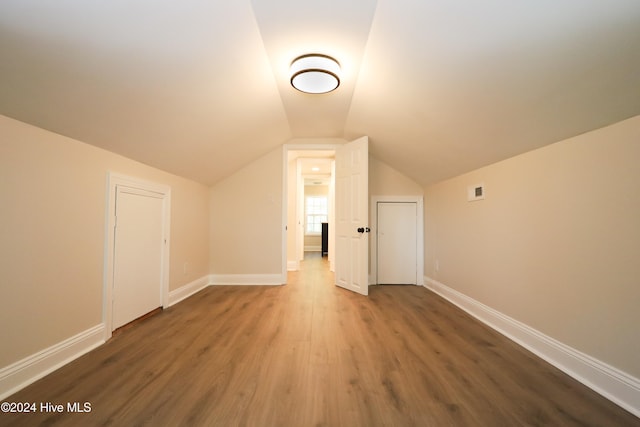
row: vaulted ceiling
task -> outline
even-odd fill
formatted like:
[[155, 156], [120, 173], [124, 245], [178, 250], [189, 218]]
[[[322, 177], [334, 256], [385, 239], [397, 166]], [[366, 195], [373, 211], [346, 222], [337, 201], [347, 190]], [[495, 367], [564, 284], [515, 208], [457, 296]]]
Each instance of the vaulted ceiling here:
[[[640, 114], [640, 2], [636, 0], [489, 0], [485, 1], [415, 0], [325, 0], [321, 1], [259, 0], [130, 0], [86, 1], [3, 0], [0, 4], [0, 113], [210, 185], [292, 138], [354, 138], [368, 134], [372, 154], [424, 185]], [[293, 90], [289, 83], [288, 66], [296, 56], [314, 51], [334, 56], [342, 66], [342, 86], [325, 95], [308, 95]]]

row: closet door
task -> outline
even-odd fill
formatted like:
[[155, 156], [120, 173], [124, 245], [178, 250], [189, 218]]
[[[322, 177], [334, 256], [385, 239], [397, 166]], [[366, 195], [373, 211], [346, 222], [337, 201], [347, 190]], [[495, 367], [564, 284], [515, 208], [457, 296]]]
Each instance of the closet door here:
[[113, 318], [112, 329], [116, 329], [157, 308], [162, 306], [162, 251], [164, 242], [163, 231], [163, 194], [134, 188], [119, 186], [116, 192], [116, 221], [114, 247]]
[[417, 284], [417, 203], [403, 203], [391, 202], [387, 203], [379, 202], [377, 206], [377, 269], [378, 284]]

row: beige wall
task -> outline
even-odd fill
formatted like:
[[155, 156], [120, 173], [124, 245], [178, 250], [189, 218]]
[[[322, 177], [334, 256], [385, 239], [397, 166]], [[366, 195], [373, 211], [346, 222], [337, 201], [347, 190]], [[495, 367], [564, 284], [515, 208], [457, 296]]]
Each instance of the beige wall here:
[[209, 210], [209, 187], [186, 180], [174, 177], [174, 181], [171, 185], [172, 192], [171, 221], [171, 248], [170, 291], [209, 274], [209, 223], [210, 219]]
[[305, 235], [304, 238], [304, 244], [305, 250], [313, 250], [317, 249], [318, 251], [321, 249], [322, 239], [321, 235]]
[[[281, 258], [282, 196], [282, 149], [278, 148], [240, 170], [211, 188], [211, 241], [210, 264], [211, 274], [275, 274], [281, 272], [282, 264]], [[369, 178], [369, 195], [423, 195], [423, 188], [406, 176], [377, 159], [370, 157]], [[289, 227], [295, 226], [295, 211], [290, 205], [289, 214]], [[289, 167], [290, 178], [295, 177], [295, 167]], [[288, 197], [294, 197], [295, 189], [291, 188]], [[288, 254], [289, 261], [295, 260], [295, 254]], [[294, 242], [287, 246], [296, 248]]]
[[[0, 368], [102, 323], [102, 307], [105, 233], [106, 185], [107, 172], [111, 171], [171, 186], [172, 193], [170, 290], [208, 274], [208, 190], [206, 186], [171, 175], [100, 149], [5, 117], [0, 115], [0, 194], [2, 202], [0, 213], [0, 326]], [[183, 263], [188, 262], [188, 273], [183, 273]]]
[[399, 171], [372, 156], [369, 156], [369, 196], [376, 196], [390, 195], [397, 196], [406, 196], [423, 195], [424, 190], [421, 186]]
[[212, 274], [280, 274], [282, 270], [282, 201], [283, 183], [282, 148], [277, 148], [214, 186], [210, 189], [210, 248], [210, 269]]
[[[640, 311], [638, 307], [640, 298], [640, 116], [548, 146], [425, 188], [425, 274], [434, 279], [554, 338], [632, 375], [640, 378]], [[466, 202], [467, 186], [485, 183], [486, 200]], [[439, 261], [439, 272], [433, 267]]]

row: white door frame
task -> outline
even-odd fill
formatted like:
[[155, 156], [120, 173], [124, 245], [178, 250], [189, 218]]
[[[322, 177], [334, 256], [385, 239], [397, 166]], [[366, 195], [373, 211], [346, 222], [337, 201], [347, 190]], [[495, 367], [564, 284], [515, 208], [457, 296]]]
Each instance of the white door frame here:
[[369, 281], [370, 285], [376, 285], [378, 281], [377, 278], [377, 266], [378, 262], [377, 255], [377, 203], [416, 203], [417, 214], [416, 218], [417, 242], [417, 249], [416, 253], [417, 259], [417, 286], [424, 286], [424, 219], [423, 196], [372, 196], [370, 213], [371, 219], [370, 248], [371, 254], [370, 278]]
[[103, 309], [102, 320], [105, 327], [105, 341], [112, 337], [113, 301], [114, 262], [115, 240], [114, 242], [116, 221], [115, 208], [117, 187], [122, 186], [134, 188], [157, 193], [162, 195], [163, 203], [162, 207], [164, 243], [162, 247], [161, 272], [161, 291], [163, 308], [168, 308], [170, 252], [170, 222], [171, 190], [169, 186], [151, 182], [113, 172], [107, 172], [107, 195], [105, 219], [105, 247], [103, 287]]
[[296, 207], [295, 211], [296, 221], [296, 227], [295, 231], [296, 235], [296, 269], [299, 269], [300, 261], [304, 260], [304, 241], [305, 237], [304, 228], [305, 227], [304, 214], [305, 210], [304, 205], [305, 201], [304, 196], [305, 191], [304, 180], [302, 173], [302, 164], [299, 157], [296, 161]]
[[[289, 182], [288, 159], [289, 151], [336, 151], [343, 144], [319, 143], [311, 143], [307, 144], [301, 143], [283, 144], [282, 171], [282, 194], [283, 198], [282, 209], [282, 246], [281, 250], [282, 264], [281, 271], [282, 283], [287, 283], [287, 277], [288, 265], [287, 248], [288, 202], [288, 186]], [[330, 229], [330, 234], [334, 232]]]

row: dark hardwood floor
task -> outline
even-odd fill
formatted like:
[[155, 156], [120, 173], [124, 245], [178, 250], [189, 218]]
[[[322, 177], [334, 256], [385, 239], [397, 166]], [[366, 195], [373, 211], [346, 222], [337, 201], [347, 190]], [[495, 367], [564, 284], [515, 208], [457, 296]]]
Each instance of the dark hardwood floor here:
[[108, 343], [4, 400], [16, 402], [48, 402], [65, 405], [69, 402], [90, 403], [90, 413], [0, 414], [1, 426], [71, 425], [86, 426], [381, 426], [640, 426], [640, 420], [477, 321], [428, 290], [414, 286], [372, 286], [368, 299], [334, 286], [324, 258], [317, 256], [304, 260], [302, 271], [290, 274], [288, 286], [268, 287], [211, 287], [113, 337]]

